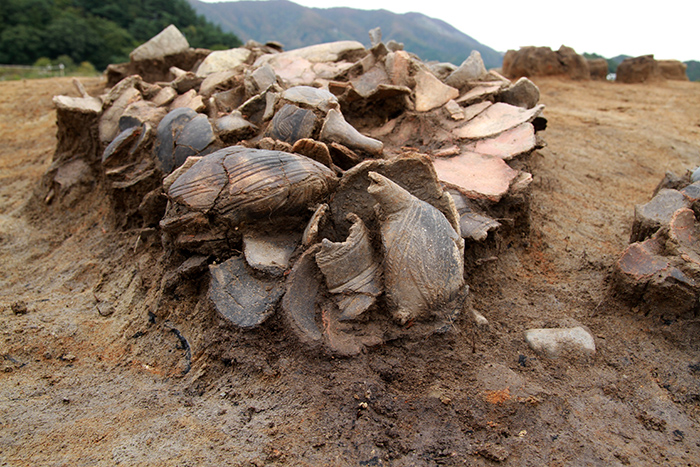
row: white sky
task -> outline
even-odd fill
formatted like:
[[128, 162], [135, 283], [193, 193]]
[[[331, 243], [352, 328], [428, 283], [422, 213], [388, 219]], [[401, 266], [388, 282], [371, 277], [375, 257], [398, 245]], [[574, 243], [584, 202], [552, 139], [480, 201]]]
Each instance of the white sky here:
[[[608, 58], [622, 54], [634, 56], [654, 54], [657, 59], [700, 60], [700, 0], [663, 0], [659, 1], [581, 0], [574, 2], [562, 0], [477, 0], [473, 1], [451, 0], [294, 0], [295, 3], [309, 7], [324, 8], [343, 6], [368, 10], [385, 9], [396, 13], [417, 12], [445, 21], [483, 44], [502, 52], [528, 45], [548, 46], [555, 50], [562, 44], [573, 48], [579, 53], [597, 53]], [[208, 3], [221, 0], [202, 0]]]

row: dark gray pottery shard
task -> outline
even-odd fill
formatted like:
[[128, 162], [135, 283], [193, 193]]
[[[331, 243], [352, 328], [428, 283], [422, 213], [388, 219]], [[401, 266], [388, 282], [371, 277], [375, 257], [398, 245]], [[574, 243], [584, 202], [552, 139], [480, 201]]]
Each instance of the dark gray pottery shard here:
[[159, 166], [164, 173], [168, 173], [183, 164], [189, 156], [204, 155], [213, 150], [216, 139], [213, 129], [207, 117], [188, 108], [178, 108], [168, 113], [159, 124], [157, 130], [157, 140], [155, 148]]
[[349, 214], [347, 218], [354, 223], [350, 228], [350, 234], [345, 242], [332, 242], [327, 239], [323, 239], [321, 249], [316, 255], [316, 261], [325, 278], [330, 293], [332, 293], [341, 312], [339, 321], [355, 319], [370, 307], [381, 292], [380, 275], [379, 265], [375, 259], [368, 230], [360, 218], [354, 214]]
[[380, 220], [382, 242], [384, 253], [384, 280], [387, 297], [393, 309], [393, 317], [402, 324], [415, 319], [428, 318], [442, 306], [459, 295], [464, 284], [462, 247], [463, 240], [444, 215], [432, 205], [418, 199], [389, 179], [375, 172], [368, 172], [371, 183], [367, 190], [379, 203], [384, 217]]
[[322, 342], [322, 331], [317, 322], [317, 303], [320, 298], [322, 276], [314, 259], [316, 254], [321, 248], [320, 244], [316, 244], [307, 250], [295, 263], [287, 280], [286, 291], [282, 300], [282, 307], [286, 320], [294, 332], [302, 342], [309, 344]]
[[244, 259], [240, 257], [233, 257], [219, 265], [210, 265], [211, 283], [210, 281], [209, 297], [213, 302], [217, 311], [230, 322], [242, 328], [253, 328], [261, 324], [274, 313], [276, 306], [284, 292], [284, 287], [281, 281], [260, 280], [250, 275], [246, 268]]
[[301, 139], [312, 137], [317, 121], [317, 119], [312, 110], [303, 109], [293, 105], [287, 104], [282, 107], [275, 115], [266, 134], [277, 140], [286, 142], [292, 144]]
[[192, 210], [213, 213], [236, 227], [243, 221], [268, 217], [275, 214], [295, 214], [303, 211], [331, 192], [338, 181], [335, 173], [323, 165], [306, 157], [279, 151], [252, 149], [239, 146], [232, 146], [207, 155], [197, 162], [174, 182], [168, 191], [168, 196], [174, 201]]

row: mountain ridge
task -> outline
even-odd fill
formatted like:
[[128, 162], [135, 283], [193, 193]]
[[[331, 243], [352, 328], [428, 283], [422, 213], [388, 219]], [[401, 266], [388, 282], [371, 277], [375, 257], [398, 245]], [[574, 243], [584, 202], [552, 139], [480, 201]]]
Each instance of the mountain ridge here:
[[205, 3], [198, 0], [188, 0], [195, 11], [223, 29], [234, 33], [244, 41], [251, 39], [261, 42], [279, 41], [289, 50], [318, 43], [342, 40], [356, 40], [364, 44], [369, 45], [368, 31], [376, 27], [381, 27], [385, 41], [390, 39], [404, 43], [407, 51], [415, 53], [426, 61], [450, 62], [458, 65], [468, 57], [472, 50], [479, 50], [487, 68], [501, 67], [503, 54], [481, 43], [445, 22], [419, 13], [396, 14], [386, 10], [361, 10], [345, 7], [327, 8], [308, 8], [287, 0], [277, 0], [257, 1], [245, 0], [233, 2]]

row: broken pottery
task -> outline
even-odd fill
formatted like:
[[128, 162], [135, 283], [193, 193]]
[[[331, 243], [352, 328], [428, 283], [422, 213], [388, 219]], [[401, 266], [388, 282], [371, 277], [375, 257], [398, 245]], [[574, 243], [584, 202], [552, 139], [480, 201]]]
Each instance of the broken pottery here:
[[174, 181], [167, 194], [171, 200], [191, 210], [212, 213], [234, 227], [246, 220], [300, 212], [329, 193], [336, 183], [336, 176], [329, 168], [306, 157], [278, 151], [261, 150], [232, 146], [205, 156]]
[[211, 281], [209, 291], [209, 297], [213, 302], [218, 313], [232, 323], [242, 328], [252, 328], [260, 325], [274, 313], [277, 303], [284, 292], [284, 286], [279, 281], [263, 280], [254, 277], [246, 270], [245, 261], [240, 257], [233, 257], [221, 264], [209, 266]]
[[384, 258], [384, 278], [387, 297], [392, 306], [394, 318], [403, 324], [411, 320], [429, 317], [440, 306], [456, 297], [464, 284], [463, 271], [463, 240], [441, 212], [429, 204], [418, 199], [389, 179], [375, 172], [369, 172], [371, 183], [367, 190], [377, 201], [382, 209], [381, 234]]
[[341, 311], [340, 320], [348, 320], [356, 318], [370, 307], [381, 292], [379, 279], [380, 275], [379, 265], [375, 259], [368, 230], [360, 218], [354, 214], [349, 214], [348, 218], [353, 222], [347, 240], [343, 242], [333, 242], [324, 238], [320, 250], [316, 255], [316, 260], [320, 270], [324, 275], [329, 292], [333, 294]]

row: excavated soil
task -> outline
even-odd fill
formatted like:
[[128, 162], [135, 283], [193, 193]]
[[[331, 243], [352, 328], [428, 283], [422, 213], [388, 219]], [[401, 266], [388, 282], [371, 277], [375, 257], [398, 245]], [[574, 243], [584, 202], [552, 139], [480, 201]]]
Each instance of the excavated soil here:
[[[700, 85], [679, 81], [645, 86], [538, 79], [549, 127], [542, 134], [549, 145], [532, 157], [531, 227], [526, 236], [497, 237], [485, 246], [471, 247], [470, 306], [487, 318], [489, 326], [477, 326], [465, 312], [447, 333], [420, 339], [397, 339], [354, 358], [332, 358], [298, 344], [278, 317], [256, 330], [243, 332], [225, 324], [205, 302], [206, 274], [183, 282], [163, 299], [157, 292], [169, 258], [164, 256], [155, 230], [115, 230], [108, 201], [98, 183], [92, 191], [59, 206], [35, 195], [55, 149], [55, 117], [50, 98], [57, 94], [77, 95], [68, 78], [0, 83], [0, 438], [1, 465], [299, 465], [422, 466], [445, 465], [659, 465], [700, 466], [700, 320], [662, 320], [663, 313], [642, 315], [634, 305], [618, 300], [610, 282], [613, 264], [629, 241], [634, 205], [648, 201], [666, 170], [681, 173], [700, 164]], [[598, 351], [593, 358], [570, 355], [553, 361], [535, 354], [525, 343], [522, 332], [530, 328], [580, 325], [592, 330]], [[83, 81], [94, 95], [103, 83], [96, 79]]]

